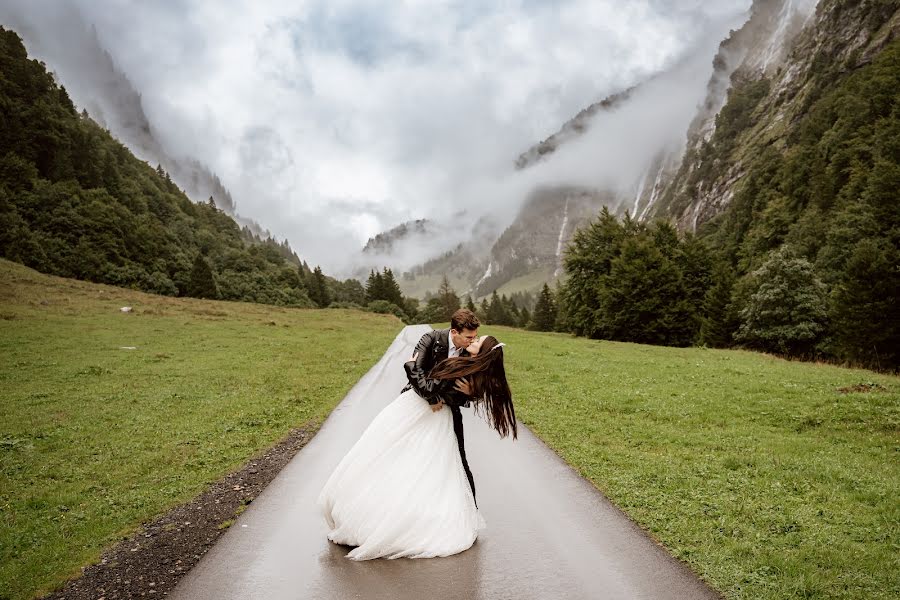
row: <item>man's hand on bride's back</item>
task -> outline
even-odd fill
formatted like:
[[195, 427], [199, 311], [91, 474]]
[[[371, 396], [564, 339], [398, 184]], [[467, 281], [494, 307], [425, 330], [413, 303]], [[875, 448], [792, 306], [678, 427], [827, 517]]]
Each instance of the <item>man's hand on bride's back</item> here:
[[432, 411], [435, 412], [439, 411], [443, 406], [443, 400], [440, 400], [434, 404], [431, 405]]

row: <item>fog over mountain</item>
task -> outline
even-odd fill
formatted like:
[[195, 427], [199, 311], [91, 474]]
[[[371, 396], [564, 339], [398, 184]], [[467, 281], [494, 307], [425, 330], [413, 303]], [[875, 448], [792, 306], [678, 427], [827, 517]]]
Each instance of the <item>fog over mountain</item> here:
[[[3, 0], [0, 21], [20, 31], [30, 51], [43, 60], [69, 90], [79, 108], [86, 108], [129, 145], [140, 143], [125, 134], [146, 128], [167, 155], [197, 160], [196, 169], [221, 182], [220, 200], [289, 241], [301, 256], [334, 272], [351, 272], [369, 238], [409, 220], [428, 218], [438, 230], [394, 258], [401, 269], [467, 241], [473, 228], [503, 231], [536, 186], [557, 184], [628, 188], [652, 158], [651, 146], [664, 139], [683, 144], [684, 131], [703, 99], [718, 43], [746, 19], [751, 0], [676, 0], [543, 2], [527, 0], [486, 7], [474, 2], [424, 3], [408, 6], [359, 1], [258, 2], [162, 2], [63, 0]], [[515, 169], [515, 158], [588, 105], [639, 84], [628, 104], [596, 119], [587, 132], [530, 169]], [[108, 54], [109, 62], [75, 60], [92, 44]], [[139, 156], [154, 149], [132, 147]], [[110, 72], [122, 77], [110, 83]]]

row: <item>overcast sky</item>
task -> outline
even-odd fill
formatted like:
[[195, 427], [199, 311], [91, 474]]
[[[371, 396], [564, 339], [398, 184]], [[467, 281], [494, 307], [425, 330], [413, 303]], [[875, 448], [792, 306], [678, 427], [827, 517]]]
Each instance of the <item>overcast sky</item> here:
[[[710, 65], [715, 48], [731, 27], [739, 26], [751, 0], [580, 0], [560, 1], [526, 0], [493, 2], [325, 0], [263, 1], [209, 0], [59, 0], [74, 3], [142, 95], [145, 109], [158, 135], [169, 145], [208, 164], [231, 191], [240, 214], [253, 218], [312, 262], [338, 270], [344, 256], [362, 246], [368, 237], [411, 218], [435, 218], [452, 227], [451, 216], [463, 210], [472, 218], [492, 208], [497, 182], [508, 181], [515, 156], [554, 131], [585, 106], [699, 54], [699, 65]], [[55, 3], [44, 0], [7, 0], [36, 15]]]

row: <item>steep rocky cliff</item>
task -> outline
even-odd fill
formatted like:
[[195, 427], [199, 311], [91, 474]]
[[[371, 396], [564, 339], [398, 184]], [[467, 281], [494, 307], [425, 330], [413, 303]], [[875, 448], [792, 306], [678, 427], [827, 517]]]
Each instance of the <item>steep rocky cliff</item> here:
[[[723, 44], [716, 63], [736, 57], [728, 77], [728, 96], [719, 109], [699, 117], [688, 133], [687, 150], [677, 171], [665, 181], [655, 198], [641, 214], [646, 217], [674, 217], [681, 229], [695, 231], [702, 225], [725, 211], [742, 185], [750, 164], [767, 148], [784, 148], [786, 140], [822, 89], [871, 60], [897, 33], [897, 2], [838, 2], [823, 0], [815, 13], [804, 14], [805, 6], [786, 0], [776, 12], [770, 3], [756, 2], [759, 8], [770, 4], [769, 17], [756, 24], [757, 31], [748, 30], [754, 19]], [[722, 69], [712, 80], [723, 79], [727, 69]]]
[[[762, 159], [777, 167], [789, 152], [803, 119], [825, 92], [877, 58], [898, 34], [898, 1], [890, 0], [755, 0], [743, 25], [731, 31], [708, 63], [709, 77], [704, 98], [678, 144], [663, 139], [627, 192], [565, 186], [545, 187], [533, 192], [506, 230], [494, 240], [481, 238], [411, 272], [436, 276], [439, 270], [450, 268], [479, 297], [511, 283], [520, 289], [534, 289], [560, 275], [560, 256], [576, 227], [606, 206], [620, 215], [627, 213], [643, 221], [659, 218], [674, 220], [681, 230], [728, 237], [732, 255], [748, 234], [755, 248], [743, 250], [745, 268], [753, 262], [749, 256], [778, 245], [800, 213], [796, 207], [776, 225], [766, 227], [766, 219], [777, 221], [781, 200], [766, 212], [766, 200], [733, 202], [735, 196], [751, 195], [753, 182], [768, 175], [756, 172]], [[525, 151], [514, 162], [520, 172], [554, 159], [559, 149], [587, 133], [593, 126], [654, 88], [652, 79], [589, 106], [546, 139]], [[725, 218], [738, 221], [722, 228]], [[490, 253], [472, 251], [489, 246]], [[653, 79], [673, 76], [664, 72]], [[828, 169], [824, 162], [813, 168]], [[799, 208], [805, 201], [792, 200]], [[653, 102], [667, 102], [662, 96]]]

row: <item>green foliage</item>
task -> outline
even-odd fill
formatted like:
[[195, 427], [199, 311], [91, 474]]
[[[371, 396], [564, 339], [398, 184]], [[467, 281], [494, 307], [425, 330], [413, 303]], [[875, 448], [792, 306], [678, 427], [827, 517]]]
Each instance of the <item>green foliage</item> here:
[[490, 297], [490, 301], [488, 305], [486, 316], [486, 323], [491, 324], [513, 326], [517, 325], [516, 319], [511, 310], [508, 302], [505, 297], [501, 297], [495, 290]]
[[365, 287], [365, 299], [369, 302], [383, 300], [399, 306], [404, 304], [402, 293], [391, 269], [384, 267], [382, 272], [371, 271]]
[[309, 284], [309, 297], [318, 307], [327, 307], [331, 302], [331, 296], [326, 279], [320, 267], [316, 266], [310, 279]]
[[204, 257], [199, 253], [195, 260], [186, 294], [197, 298], [216, 299], [218, 296], [218, 289], [212, 271]]
[[365, 309], [371, 312], [378, 314], [393, 314], [406, 323], [409, 319], [407, 315], [401, 307], [385, 300], [377, 300], [369, 303]]
[[763, 266], [748, 276], [749, 297], [740, 311], [741, 324], [734, 337], [736, 341], [758, 349], [793, 355], [810, 356], [825, 332], [826, 314], [825, 287], [815, 275], [812, 265], [804, 258], [793, 257], [786, 246], [773, 253]]
[[[829, 320], [816, 308], [815, 327], [801, 337], [820, 340], [818, 349], [828, 357], [886, 369], [900, 368], [900, 355], [890, 350], [896, 343], [896, 316], [885, 308], [895, 302], [896, 294], [887, 260], [875, 257], [876, 246], [884, 257], [900, 246], [900, 98], [900, 39], [890, 37], [888, 21], [896, 16], [896, 2], [831, 2], [821, 24], [809, 71], [800, 70], [787, 88], [741, 75], [734, 82], [710, 142], [686, 158], [677, 179], [685, 185], [671, 185], [670, 211], [678, 214], [704, 191], [742, 173], [724, 213], [701, 228], [702, 236], [722, 261], [732, 266], [738, 279], [735, 295], [743, 295], [754, 273], [784, 244], [813, 266], [812, 277], [824, 283]], [[731, 303], [719, 286], [704, 308], [704, 344], [726, 344], [735, 306], [744, 307], [750, 296]], [[775, 351], [811, 351], [806, 343], [758, 339], [745, 326], [742, 340]], [[842, 19], [863, 24], [855, 40], [869, 39], [853, 53], [842, 52], [849, 40], [842, 31]], [[585, 302], [577, 302], [570, 321], [588, 322], [576, 312]], [[871, 262], [863, 268], [860, 256], [867, 256]]]
[[366, 296], [364, 287], [357, 279], [350, 278], [341, 282], [336, 280], [330, 281], [329, 291], [332, 298], [332, 303], [337, 302], [349, 303], [361, 306], [366, 303]]
[[529, 328], [539, 331], [551, 331], [555, 328], [557, 315], [556, 304], [553, 294], [546, 282], [542, 288], [537, 301], [531, 323]]
[[830, 318], [834, 325], [834, 352], [847, 359], [883, 368], [900, 363], [900, 276], [900, 251], [896, 245], [886, 238], [862, 239], [853, 249], [843, 278], [834, 289], [830, 309]]
[[739, 322], [732, 301], [732, 291], [735, 281], [733, 270], [725, 263], [720, 261], [712, 272], [712, 284], [704, 296], [699, 342], [704, 345], [719, 348], [724, 348], [733, 344], [733, 335], [739, 326]]
[[440, 286], [436, 295], [431, 297], [427, 300], [426, 305], [417, 316], [417, 322], [422, 323], [445, 322], [450, 320], [454, 312], [460, 308], [460, 299], [450, 284], [448, 279], [445, 274], [442, 279]]
[[0, 255], [46, 273], [107, 283], [167, 295], [211, 294], [208, 278], [199, 288], [193, 281], [196, 255], [205, 254], [221, 299], [250, 301], [300, 307], [311, 306], [300, 261], [286, 244], [264, 239], [238, 227], [233, 219], [216, 208], [214, 199], [196, 205], [179, 189], [160, 165], [155, 169], [135, 157], [83, 112], [79, 116], [64, 89], [57, 86], [43, 64], [29, 58], [17, 34], [0, 27], [0, 236]]
[[710, 285], [711, 260], [709, 252], [701, 242], [691, 236], [682, 238], [670, 224], [661, 221], [649, 227], [628, 218], [620, 222], [605, 209], [598, 218], [576, 233], [565, 257], [565, 267], [569, 276], [559, 295], [561, 306], [559, 322], [562, 327], [579, 335], [618, 340], [671, 345], [689, 345], [696, 338], [700, 325], [699, 308]]

